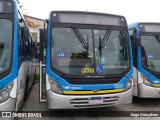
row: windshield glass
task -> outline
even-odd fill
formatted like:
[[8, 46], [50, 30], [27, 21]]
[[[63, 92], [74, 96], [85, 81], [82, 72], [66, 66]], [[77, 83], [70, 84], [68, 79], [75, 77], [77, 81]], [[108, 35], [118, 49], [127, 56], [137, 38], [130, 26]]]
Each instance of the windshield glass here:
[[141, 48], [142, 62], [143, 66], [144, 66], [153, 71], [160, 72], [160, 52], [159, 54], [160, 48], [160, 40], [154, 35], [143, 35], [145, 36], [141, 36]]
[[[126, 38], [127, 36], [127, 32], [123, 30], [111, 30], [105, 29], [107, 30], [93, 29], [85, 29], [68, 27], [66, 28], [58, 27], [54, 27], [53, 29], [52, 27], [51, 48], [51, 65], [58, 70], [64, 73], [69, 74], [118, 74], [124, 72], [129, 66], [129, 62], [128, 43]], [[79, 31], [75, 33], [75, 29]]]
[[11, 57], [11, 53], [12, 37], [12, 22], [10, 20], [4, 19], [0, 19], [0, 73], [2, 73], [9, 69], [10, 65]]
[[[112, 74], [118, 74], [125, 71], [129, 66], [129, 49], [128, 43], [126, 37], [127, 39], [127, 32], [123, 30], [111, 30], [108, 35], [108, 39], [104, 40], [105, 41], [102, 47], [101, 45], [98, 45], [103, 42], [99, 42], [99, 41], [103, 41], [104, 35], [105, 37], [106, 30], [94, 30], [95, 45], [96, 59], [96, 71], [97, 73]], [[101, 72], [99, 68], [99, 67], [103, 68]]]

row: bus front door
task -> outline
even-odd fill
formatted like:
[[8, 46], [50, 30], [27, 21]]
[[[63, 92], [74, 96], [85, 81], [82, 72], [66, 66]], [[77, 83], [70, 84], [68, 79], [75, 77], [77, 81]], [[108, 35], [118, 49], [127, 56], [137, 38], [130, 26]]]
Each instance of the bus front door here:
[[45, 39], [44, 30], [41, 29], [40, 32], [40, 90], [39, 88], [40, 93], [40, 97], [39, 101], [42, 102], [46, 102], [47, 101], [46, 90], [46, 59], [45, 61], [46, 57], [46, 43]]

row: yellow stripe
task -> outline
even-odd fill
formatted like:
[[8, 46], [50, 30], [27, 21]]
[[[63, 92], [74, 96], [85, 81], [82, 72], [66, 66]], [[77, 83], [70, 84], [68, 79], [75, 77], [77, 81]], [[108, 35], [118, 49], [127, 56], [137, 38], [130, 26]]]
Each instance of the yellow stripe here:
[[91, 94], [102, 94], [113, 93], [122, 92], [125, 90], [123, 89], [117, 89], [113, 90], [101, 90], [97, 92], [91, 91], [63, 91], [64, 94], [75, 95], [79, 95], [82, 94], [80, 95]]
[[160, 87], [160, 84], [153, 84], [154, 87]]

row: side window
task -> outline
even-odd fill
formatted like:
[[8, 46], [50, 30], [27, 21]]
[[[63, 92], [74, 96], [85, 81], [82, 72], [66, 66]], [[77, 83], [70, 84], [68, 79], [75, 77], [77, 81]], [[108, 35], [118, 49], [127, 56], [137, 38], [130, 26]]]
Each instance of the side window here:
[[31, 48], [32, 57], [35, 58], [35, 50], [34, 45], [34, 41], [32, 39], [32, 45], [31, 43], [32, 48], [31, 46], [32, 50]]
[[31, 49], [31, 41], [32, 39], [29, 35], [28, 47], [29, 56], [32, 56]]
[[132, 29], [130, 30], [129, 31], [129, 32], [131, 40], [132, 49], [133, 57], [133, 65], [136, 66], [137, 66], [137, 58], [136, 60], [137, 54], [137, 46], [136, 42], [137, 44], [136, 39], [136, 29]]
[[31, 39], [31, 57], [33, 57], [33, 44], [32, 46], [33, 42]]
[[28, 51], [28, 41], [25, 41], [24, 44], [24, 49], [25, 47], [24, 51], [24, 55], [27, 57], [29, 52]]
[[20, 25], [19, 28], [19, 37], [18, 35], [19, 43], [19, 57], [22, 56], [24, 56], [24, 43], [22, 39], [22, 31]]
[[[30, 50], [30, 40], [28, 41], [24, 40], [24, 54], [26, 57], [30, 57], [31, 53], [30, 52], [31, 48]], [[30, 39], [30, 38], [29, 37], [29, 39]]]
[[35, 52], [34, 54], [35, 50], [34, 47], [34, 43], [32, 39], [31, 44], [31, 55], [34, 59], [35, 57]]

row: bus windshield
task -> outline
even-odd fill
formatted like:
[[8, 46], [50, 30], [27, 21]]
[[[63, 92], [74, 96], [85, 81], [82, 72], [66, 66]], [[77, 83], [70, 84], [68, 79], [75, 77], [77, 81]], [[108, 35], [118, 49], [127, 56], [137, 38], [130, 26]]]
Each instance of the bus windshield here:
[[97, 29], [84, 28], [60, 27], [53, 27], [51, 30], [52, 35], [51, 38], [51, 63], [52, 67], [63, 73], [68, 74], [119, 74], [123, 72], [130, 66], [129, 61], [129, 45], [127, 41], [128, 40], [127, 35], [127, 30], [109, 29], [108, 28], [104, 29], [96, 28]]
[[9, 69], [10, 65], [11, 58], [11, 54], [12, 38], [12, 22], [10, 20], [6, 19], [0, 19], [0, 73], [2, 73]]
[[160, 53], [159, 55], [160, 47], [160, 39], [153, 34], [154, 35], [145, 35], [141, 36], [141, 46], [142, 62], [143, 66], [144, 66], [149, 69], [156, 72], [160, 72]]

